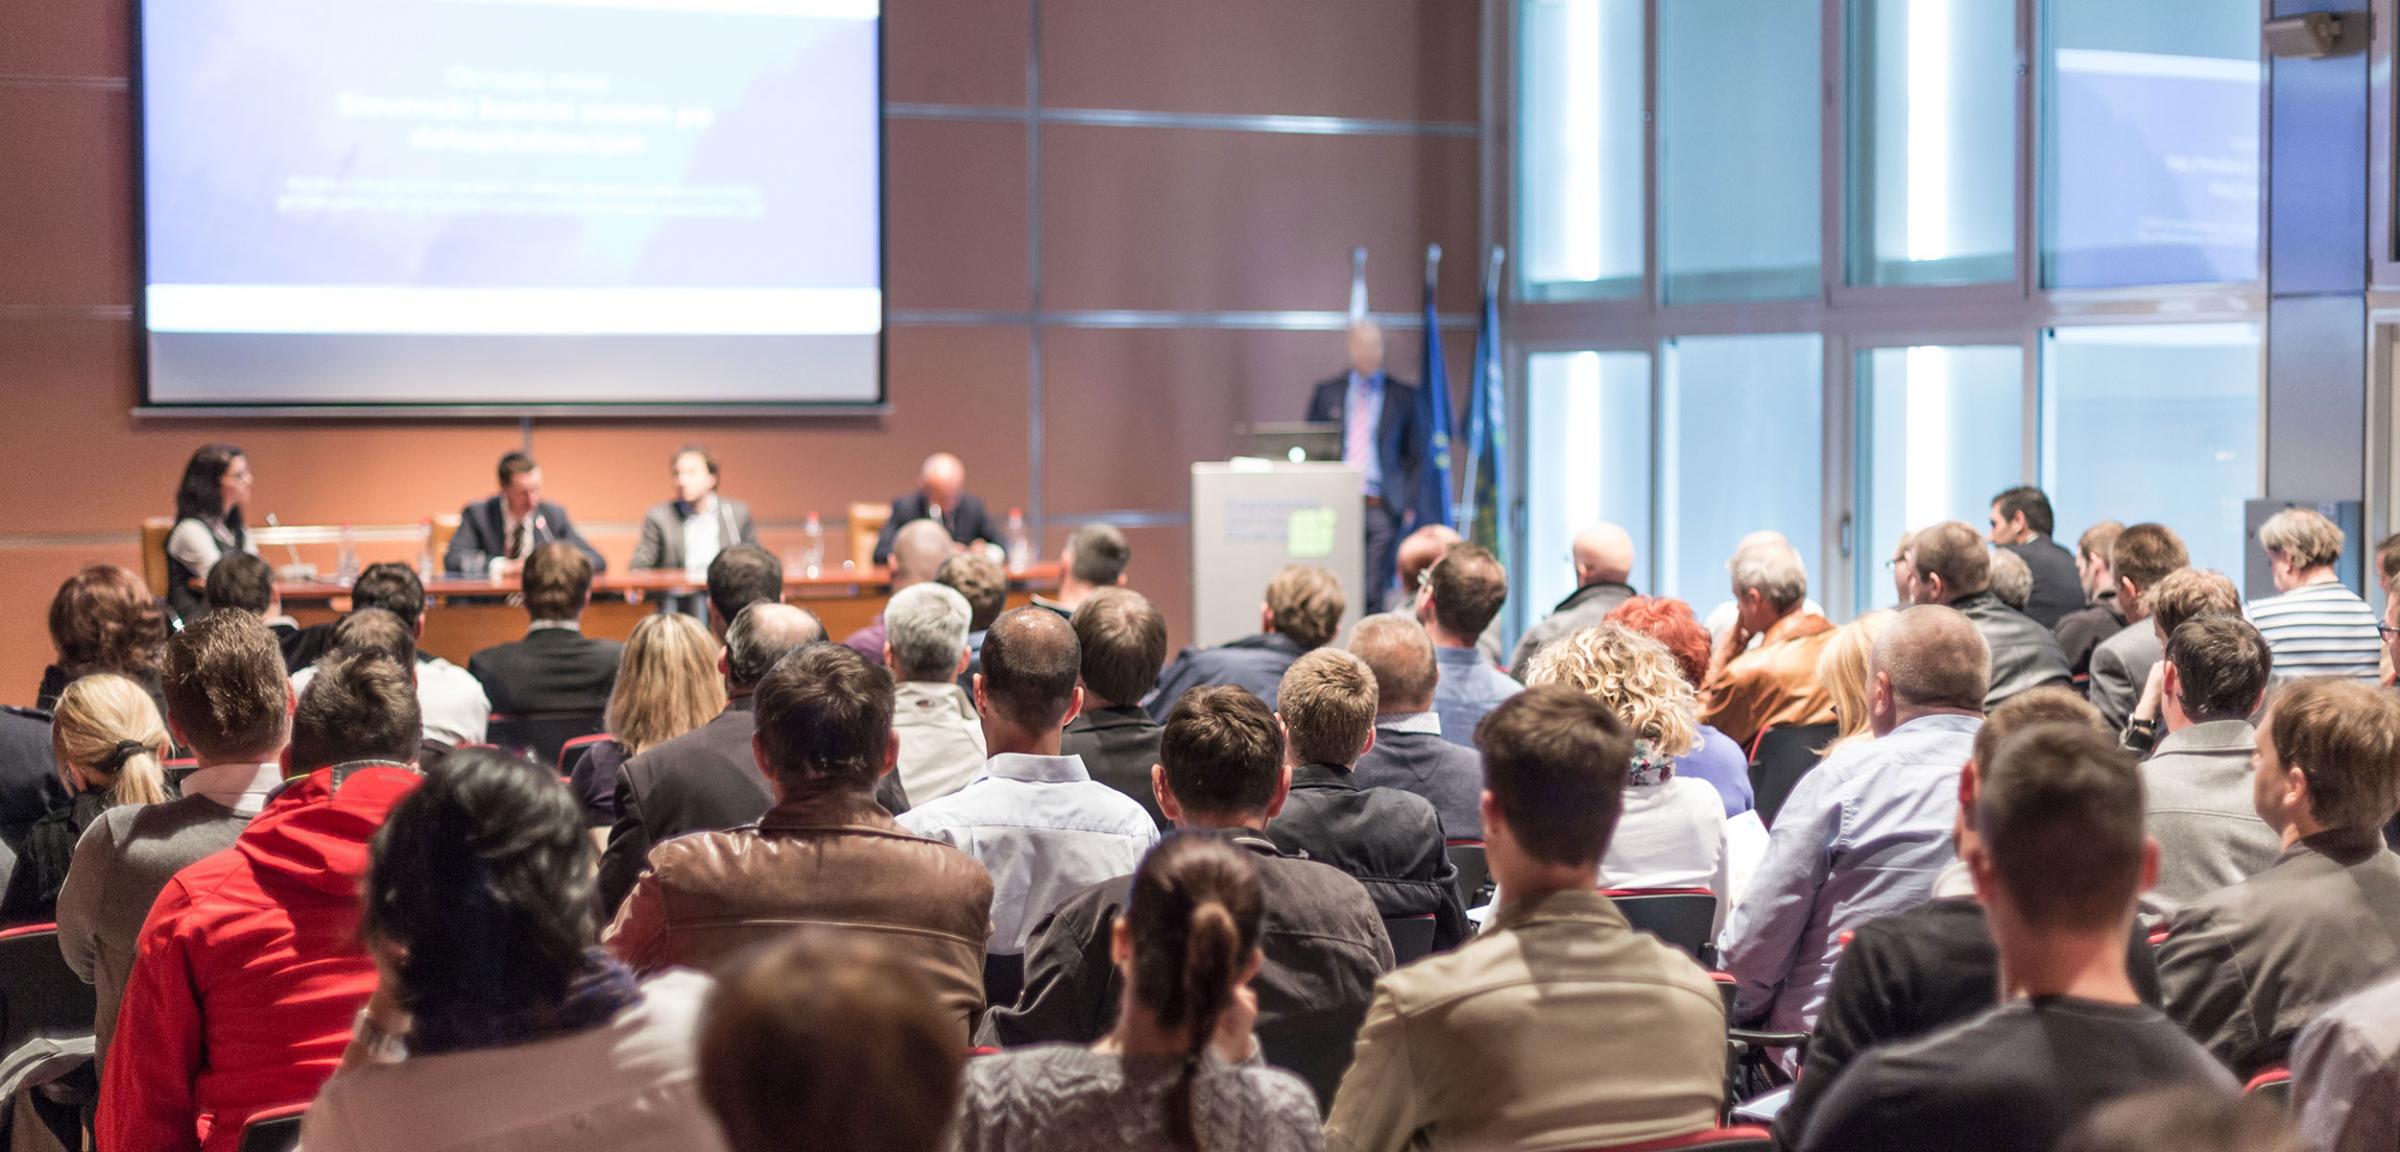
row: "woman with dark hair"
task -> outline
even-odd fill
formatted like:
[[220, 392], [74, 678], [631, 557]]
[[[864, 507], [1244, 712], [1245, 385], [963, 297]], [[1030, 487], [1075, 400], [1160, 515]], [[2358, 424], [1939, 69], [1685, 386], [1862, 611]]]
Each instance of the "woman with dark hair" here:
[[1219, 838], [1181, 834], [1151, 849], [1133, 877], [1126, 909], [1112, 927], [1111, 956], [1124, 986], [1116, 1028], [1090, 1047], [1048, 1044], [970, 1061], [952, 1143], [961, 1152], [1100, 1152], [1167, 1147], [1193, 1152], [1293, 1152], [1324, 1147], [1314, 1095], [1300, 1078], [1261, 1063], [1253, 1030], [1258, 1005], [1250, 984], [1263, 959], [1258, 944], [1263, 903], [1255, 866], [1248, 854]]
[[596, 946], [595, 856], [574, 798], [554, 779], [494, 750], [460, 749], [396, 808], [373, 841], [360, 931], [381, 975], [338, 1074], [326, 1083], [303, 1123], [302, 1145], [318, 1151], [469, 1146], [580, 1152], [716, 1152], [724, 1147], [718, 1128], [702, 1105], [696, 1076], [695, 1037], [711, 981], [693, 972], [671, 972], [643, 985]]
[[203, 609], [204, 601], [196, 582], [204, 581], [220, 556], [234, 550], [257, 552], [245, 526], [244, 507], [251, 495], [252, 475], [246, 457], [237, 446], [211, 442], [197, 449], [186, 464], [176, 495], [175, 523], [165, 543], [168, 577], [167, 601], [178, 617], [189, 620]]
[[107, 672], [123, 675], [141, 685], [165, 715], [160, 678], [161, 658], [169, 634], [160, 606], [138, 575], [114, 565], [94, 564], [85, 566], [61, 585], [49, 608], [48, 627], [55, 651], [55, 662], [46, 669], [37, 693], [37, 708], [53, 711], [68, 684], [85, 675]]

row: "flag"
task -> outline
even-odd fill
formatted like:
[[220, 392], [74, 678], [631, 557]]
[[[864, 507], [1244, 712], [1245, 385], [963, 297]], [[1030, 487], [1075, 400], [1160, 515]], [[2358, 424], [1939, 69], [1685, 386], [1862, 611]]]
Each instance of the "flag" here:
[[1504, 520], [1510, 506], [1504, 448], [1507, 413], [1501, 357], [1498, 301], [1505, 250], [1495, 245], [1486, 271], [1468, 404], [1466, 475], [1461, 522], [1467, 539], [1492, 551], [1505, 569], [1509, 566]]
[[1452, 408], [1436, 304], [1436, 291], [1441, 250], [1438, 244], [1428, 246], [1424, 296], [1424, 358], [1418, 412], [1422, 442], [1417, 528], [1436, 523], [1451, 527], [1456, 522], [1451, 475]]

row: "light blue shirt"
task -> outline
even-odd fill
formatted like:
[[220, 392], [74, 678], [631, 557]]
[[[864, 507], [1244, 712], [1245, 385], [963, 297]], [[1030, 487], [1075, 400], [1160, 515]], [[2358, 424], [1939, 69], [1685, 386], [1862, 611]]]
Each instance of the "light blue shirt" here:
[[[1344, 462], [1361, 467], [1364, 492], [1373, 497], [1383, 494], [1378, 444], [1385, 385], [1382, 373], [1364, 377], [1354, 370], [1349, 374], [1345, 400], [1345, 429]], [[1355, 450], [1362, 445], [1364, 452]]]
[[1439, 715], [1443, 737], [1453, 743], [1473, 748], [1476, 725], [1502, 702], [1523, 690], [1523, 686], [1498, 668], [1475, 649], [1461, 649], [1436, 646], [1434, 652], [1439, 675], [1434, 696], [1434, 711]]
[[1956, 858], [1952, 838], [1959, 771], [1969, 758], [1981, 717], [1941, 714], [1913, 719], [1879, 738], [1840, 749], [1799, 781], [1779, 813], [1751, 885], [1724, 925], [1719, 944], [1725, 970], [1736, 978], [1737, 998], [1731, 1019], [1747, 1022], [1764, 1012], [1770, 1030], [1807, 1032], [1824, 1002], [1843, 934], [1870, 920], [1914, 908], [1931, 898], [1939, 872]]
[[1133, 874], [1157, 836], [1157, 825], [1139, 804], [1112, 788], [1091, 779], [1079, 756], [1049, 757], [1003, 753], [991, 758], [965, 788], [905, 812], [897, 821], [910, 832], [949, 843], [975, 857], [990, 872], [994, 886], [991, 935], [986, 950], [995, 955], [1022, 955], [1030, 930], [1068, 897], [1093, 884]]

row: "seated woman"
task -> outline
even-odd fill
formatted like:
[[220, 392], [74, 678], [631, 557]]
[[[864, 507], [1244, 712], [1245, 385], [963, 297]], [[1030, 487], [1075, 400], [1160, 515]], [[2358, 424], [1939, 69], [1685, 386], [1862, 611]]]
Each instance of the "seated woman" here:
[[1864, 614], [1837, 629], [1818, 659], [1817, 675], [1833, 702], [1837, 728], [1836, 738], [1820, 751], [1820, 756], [1849, 743], [1873, 739], [1868, 699], [1870, 658], [1877, 639], [1897, 616], [1892, 610], [1875, 610]]
[[1258, 1008], [1249, 984], [1263, 962], [1258, 942], [1263, 904], [1255, 867], [1246, 852], [1214, 836], [1184, 835], [1167, 838], [1145, 856], [1133, 878], [1126, 910], [1115, 923], [1110, 956], [1124, 984], [1116, 1028], [1090, 1047], [1046, 1044], [970, 1061], [952, 1143], [959, 1152], [1092, 1152], [1164, 1148], [1221, 1152], [1282, 1152], [1323, 1148], [1317, 1103], [1303, 1080], [1261, 1063], [1252, 1029]]
[[188, 460], [176, 493], [175, 522], [165, 543], [168, 577], [166, 602], [179, 619], [188, 621], [204, 611], [204, 599], [198, 583], [204, 581], [220, 556], [229, 551], [257, 552], [244, 523], [244, 508], [252, 492], [252, 473], [242, 450], [230, 444], [212, 443], [199, 447]]
[[604, 834], [617, 818], [614, 790], [620, 765], [636, 754], [707, 724], [724, 710], [727, 696], [718, 666], [720, 648], [705, 628], [690, 616], [660, 612], [643, 618], [635, 625], [620, 654], [617, 675], [605, 710], [605, 727], [611, 738], [583, 746], [583, 755], [569, 765], [570, 786], [581, 804], [587, 825]]
[[1732, 896], [1722, 800], [1713, 786], [1677, 774], [1675, 758], [1698, 747], [1697, 698], [1665, 647], [1649, 637], [1614, 624], [1601, 624], [1545, 646], [1528, 669], [1527, 685], [1563, 684], [1587, 693], [1609, 707], [1636, 735], [1635, 753], [1619, 826], [1602, 861], [1599, 884], [1610, 889], [1703, 888], [1717, 894], [1719, 920], [1729, 911]]
[[68, 684], [84, 676], [108, 671], [136, 681], [153, 700], [163, 717], [165, 708], [160, 681], [161, 660], [169, 632], [159, 604], [138, 575], [114, 565], [94, 564], [86, 566], [62, 584], [49, 607], [48, 627], [55, 651], [55, 662], [45, 669], [37, 694], [37, 708], [53, 711]]
[[[1610, 611], [1604, 619], [1656, 639], [1669, 650], [1684, 681], [1697, 692], [1705, 679], [1710, 659], [1711, 637], [1688, 602], [1673, 598], [1634, 596]], [[1698, 725], [1699, 744], [1693, 751], [1675, 757], [1677, 775], [1704, 780], [1717, 790], [1724, 802], [1727, 818], [1752, 810], [1756, 803], [1749, 773], [1747, 751], [1712, 725]]]
[[715, 1152], [725, 1145], [699, 1098], [694, 1050], [700, 1012], [712, 982], [696, 973], [672, 972], [643, 985], [596, 947], [595, 853], [571, 796], [554, 779], [496, 751], [470, 748], [456, 751], [394, 810], [373, 842], [360, 931], [381, 975], [339, 1072], [327, 1082], [303, 1122], [302, 1145], [318, 1152], [472, 1146], [574, 1152]]
[[124, 677], [105, 673], [77, 679], [61, 693], [50, 729], [54, 762], [71, 798], [67, 805], [52, 809], [32, 826], [0, 902], [0, 925], [51, 922], [74, 850], [84, 830], [111, 806], [159, 803], [172, 798], [161, 766], [170, 745], [167, 730], [155, 704], [141, 686]]

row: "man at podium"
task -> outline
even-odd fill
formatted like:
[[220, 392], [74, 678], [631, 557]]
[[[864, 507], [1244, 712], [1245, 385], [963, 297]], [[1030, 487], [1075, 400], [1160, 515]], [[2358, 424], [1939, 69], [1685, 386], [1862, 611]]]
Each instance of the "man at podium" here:
[[1349, 371], [1316, 384], [1306, 412], [1308, 421], [1340, 425], [1343, 462], [1362, 470], [1365, 582], [1361, 588], [1364, 612], [1380, 611], [1394, 582], [1397, 541], [1421, 519], [1418, 469], [1423, 465], [1425, 437], [1418, 428], [1417, 389], [1412, 383], [1386, 375], [1383, 333], [1373, 321], [1361, 319], [1348, 328]]

